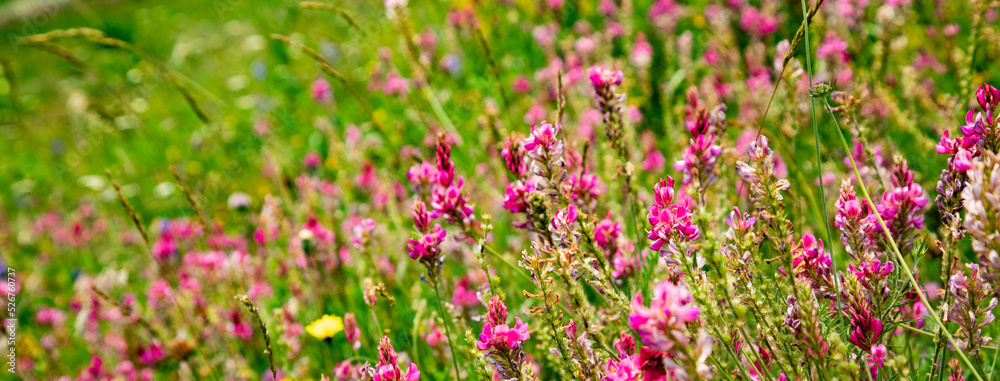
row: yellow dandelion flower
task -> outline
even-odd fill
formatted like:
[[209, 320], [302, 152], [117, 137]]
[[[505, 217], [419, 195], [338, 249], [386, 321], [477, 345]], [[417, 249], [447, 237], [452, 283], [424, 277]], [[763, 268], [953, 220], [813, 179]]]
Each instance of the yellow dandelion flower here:
[[324, 315], [323, 317], [313, 322], [306, 327], [306, 331], [313, 336], [319, 339], [326, 339], [331, 337], [344, 330], [344, 325], [341, 317], [333, 315]]

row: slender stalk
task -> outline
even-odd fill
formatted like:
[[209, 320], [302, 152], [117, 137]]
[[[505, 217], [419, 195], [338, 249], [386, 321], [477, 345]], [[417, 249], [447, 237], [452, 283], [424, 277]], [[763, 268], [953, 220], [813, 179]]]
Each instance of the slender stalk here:
[[[918, 296], [921, 301], [927, 309], [927, 313], [938, 326], [943, 326], [942, 320], [938, 317], [937, 313], [931, 305], [916, 281], [910, 268], [904, 259], [884, 221], [879, 213], [874, 213], [892, 251]], [[830, 113], [833, 118], [843, 145], [846, 151], [857, 180], [859, 184], [863, 184], [863, 180], [861, 176], [849, 145], [836, 117], [831, 111]], [[980, 381], [984, 381], [977, 371], [976, 368], [968, 358], [960, 349], [955, 352], [972, 373], [975, 378]], [[876, 209], [875, 205], [870, 196], [865, 186], [860, 186], [862, 192], [872, 211]], [[955, 348], [960, 348], [952, 335], [947, 329], [941, 330], [945, 335], [949, 343]], [[824, 101], [829, 112], [831, 108], [828, 101], [824, 96]]]
[[444, 311], [442, 299], [440, 295], [439, 286], [440, 282], [437, 280], [433, 281], [433, 286], [437, 300], [438, 309], [445, 326], [450, 351], [452, 356], [453, 364], [456, 374], [456, 378], [461, 381], [461, 377], [456, 354], [450, 331], [451, 322], [449, 316], [451, 315], [446, 315]]
[[[824, 185], [822, 180], [823, 176], [818, 123], [816, 112], [816, 99], [810, 95], [811, 123], [812, 121], [815, 149], [817, 176], [820, 182], [819, 191], [827, 241], [833, 255], [833, 237], [829, 221], [828, 211]], [[810, 90], [813, 88], [812, 46], [810, 40], [809, 26], [805, 17], [802, 26], [804, 29], [805, 47], [804, 52], [806, 57], [807, 73]], [[837, 304], [838, 311], [842, 311], [840, 277], [834, 275], [834, 282], [836, 290]], [[832, 262], [834, 274], [839, 274], [838, 266], [835, 258]], [[804, 14], [808, 14], [808, 10], [806, 4], [806, 0], [801, 0], [802, 9]], [[837, 313], [838, 321], [842, 321], [842, 315]]]
[[342, 9], [330, 4], [312, 1], [303, 1], [298, 4], [301, 8], [305, 9], [324, 10], [336, 13], [340, 15], [364, 37], [368, 38], [368, 36], [363, 29], [351, 16], [349, 13]]
[[[807, 13], [804, 23], [800, 26], [790, 44], [790, 48], [783, 59], [782, 67], [775, 81], [774, 87], [770, 96], [764, 113], [761, 117], [754, 140], [759, 138], [768, 114], [788, 64], [791, 60], [804, 36], [806, 28], [818, 11], [824, 0], [818, 0], [816, 4]], [[746, 182], [741, 182], [738, 194], [742, 194], [743, 186]]]
[[244, 294], [235, 296], [235, 299], [245, 306], [248, 311], [255, 319], [258, 324], [258, 327], [264, 337], [265, 347], [264, 353], [267, 357], [269, 362], [269, 366], [272, 373], [272, 379], [276, 380], [276, 370], [274, 365], [273, 352], [270, 335], [264, 322], [261, 317], [258, 309], [248, 295]]

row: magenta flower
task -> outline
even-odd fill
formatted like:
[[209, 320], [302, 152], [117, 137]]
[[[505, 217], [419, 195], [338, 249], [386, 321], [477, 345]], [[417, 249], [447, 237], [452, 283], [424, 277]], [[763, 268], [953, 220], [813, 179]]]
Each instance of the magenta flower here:
[[636, 295], [631, 305], [633, 311], [629, 315], [629, 325], [638, 332], [641, 340], [650, 349], [662, 352], [669, 352], [677, 345], [687, 345], [688, 340], [685, 336], [686, 329], [685, 324], [697, 321], [701, 310], [692, 304], [693, 299], [686, 288], [682, 286], [675, 285], [667, 281], [663, 281], [656, 286], [653, 292], [653, 299], [649, 307], [644, 307], [641, 295]]
[[795, 275], [811, 282], [815, 293], [819, 297], [835, 298], [833, 277], [832, 270], [832, 260], [830, 254], [824, 251], [823, 242], [817, 239], [811, 234], [806, 233], [802, 237], [801, 244], [796, 247], [792, 252], [793, 258], [793, 266]]
[[596, 203], [596, 199], [606, 191], [606, 187], [598, 175], [584, 171], [581, 173], [570, 173], [567, 178], [567, 182], [570, 189], [569, 197], [572, 201], [577, 202], [581, 205], [591, 205]]
[[551, 219], [549, 228], [554, 234], [563, 235], [573, 230], [571, 225], [577, 221], [578, 215], [576, 205], [571, 204], [566, 207], [557, 211], [554, 217]]
[[517, 133], [512, 133], [505, 141], [500, 153], [504, 160], [506, 168], [517, 178], [522, 178], [527, 174], [528, 168], [528, 160], [526, 160], [527, 153], [524, 146], [524, 140], [523, 136]]
[[658, 251], [664, 256], [668, 255], [672, 256], [680, 253], [679, 243], [697, 239], [701, 236], [698, 227], [692, 221], [691, 212], [686, 205], [672, 203], [674, 198], [673, 179], [668, 176], [666, 180], [662, 179], [654, 187], [654, 203], [651, 207], [647, 217], [651, 225], [651, 229], [647, 238], [652, 241], [649, 247], [651, 250]]
[[882, 196], [882, 202], [876, 205], [876, 209], [888, 227], [893, 237], [902, 252], [907, 252], [912, 246], [916, 235], [915, 231], [924, 227], [924, 218], [923, 213], [928, 200], [923, 190], [919, 184], [913, 182], [913, 172], [909, 170], [906, 160], [902, 160], [898, 165], [892, 176], [891, 185]]
[[591, 82], [595, 88], [613, 86], [621, 85], [623, 78], [623, 72], [616, 69], [611, 69], [603, 65], [598, 64], [591, 67], [588, 71], [588, 75]]
[[447, 142], [444, 134], [438, 134], [436, 158], [437, 162], [437, 172], [435, 178], [436, 187], [432, 191], [430, 204], [432, 208], [432, 218], [444, 217], [449, 222], [459, 225], [467, 229], [474, 218], [474, 210], [468, 202], [468, 196], [463, 192], [464, 177], [454, 175], [455, 166], [451, 159], [451, 147]]
[[620, 223], [612, 220], [613, 216], [611, 212], [609, 211], [606, 217], [600, 220], [596, 225], [594, 231], [594, 239], [601, 247], [607, 247], [615, 243], [623, 227]]
[[355, 351], [359, 349], [361, 345], [360, 340], [361, 332], [354, 313], [349, 312], [344, 315], [343, 320], [345, 336], [347, 341]]
[[543, 121], [536, 129], [536, 124], [532, 123], [531, 128], [531, 133], [524, 142], [524, 148], [529, 151], [539, 156], [543, 155], [543, 152], [549, 152], [554, 147], [563, 143], [557, 137], [562, 125], [557, 123], [555, 124], [548, 123]]
[[407, 250], [411, 258], [423, 261], [432, 261], [438, 257], [441, 251], [440, 246], [446, 235], [446, 231], [441, 226], [436, 224], [431, 231], [423, 234], [418, 239], [410, 238], [407, 245]]
[[417, 381], [420, 377], [420, 372], [414, 363], [410, 363], [407, 371], [404, 375], [398, 364], [398, 357], [395, 351], [391, 345], [389, 337], [383, 337], [380, 341], [378, 346], [379, 360], [375, 370], [374, 381]]
[[508, 186], [503, 197], [503, 207], [513, 213], [519, 213], [527, 210], [528, 196], [535, 191], [534, 181], [530, 180], [522, 181], [518, 180], [508, 185]]
[[320, 78], [313, 82], [310, 88], [310, 93], [314, 101], [320, 104], [325, 105], [330, 104], [333, 99], [333, 94], [332, 87], [326, 79]]
[[412, 216], [414, 220], [415, 226], [419, 232], [428, 232], [430, 228], [431, 217], [426, 207], [426, 204], [421, 200], [418, 199], [414, 201], [412, 212]]
[[880, 281], [888, 276], [894, 269], [894, 264], [891, 262], [882, 263], [879, 259], [872, 259], [871, 261], [862, 263], [857, 266], [849, 265], [848, 270], [851, 271], [864, 287], [870, 290], [880, 292], [877, 288]]
[[514, 80], [512, 84], [512, 89], [515, 93], [519, 93], [524, 94], [531, 92], [531, 82], [524, 76], [517, 76]]
[[850, 319], [850, 333], [849, 340], [861, 349], [869, 352], [873, 346], [878, 342], [883, 332], [884, 325], [880, 320], [873, 315], [868, 307], [867, 302], [861, 301], [862, 302], [849, 306], [848, 315]]
[[161, 347], [155, 344], [150, 344], [149, 346], [144, 348], [140, 348], [139, 353], [139, 358], [143, 363], [148, 364], [154, 364], [158, 362], [166, 357], [166, 355]]
[[487, 320], [482, 329], [479, 339], [475, 344], [478, 350], [483, 351], [488, 360], [496, 369], [495, 377], [502, 380], [520, 379], [522, 362], [525, 357], [522, 347], [524, 341], [530, 338], [528, 326], [522, 322], [519, 317], [515, 317], [515, 326], [511, 327], [506, 323], [507, 309], [498, 296], [494, 294], [489, 301], [487, 307]]

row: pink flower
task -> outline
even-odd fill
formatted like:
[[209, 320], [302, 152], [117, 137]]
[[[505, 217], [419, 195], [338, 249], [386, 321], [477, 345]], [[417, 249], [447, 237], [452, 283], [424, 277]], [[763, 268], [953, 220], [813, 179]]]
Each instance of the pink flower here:
[[882, 291], [875, 288], [879, 285], [876, 282], [887, 277], [894, 269], [894, 264], [891, 262], [882, 263], [879, 259], [874, 259], [870, 261], [862, 263], [855, 267], [853, 265], [849, 265], [849, 271], [852, 272], [865, 288], [875, 291]]
[[503, 207], [513, 213], [519, 213], [527, 210], [528, 197], [535, 189], [534, 181], [530, 180], [522, 181], [518, 180], [508, 185], [508, 186], [503, 197]]
[[420, 372], [414, 363], [410, 363], [408, 370], [404, 375], [398, 364], [398, 357], [395, 351], [391, 345], [388, 337], [384, 337], [380, 340], [378, 349], [379, 355], [379, 361], [375, 370], [374, 381], [415, 381], [419, 380]]
[[824, 38], [823, 42], [819, 46], [816, 52], [816, 56], [820, 58], [834, 58], [839, 59], [840, 62], [847, 62], [851, 58], [847, 52], [848, 46], [847, 42], [842, 39], [832, 31], [828, 31]]
[[527, 325], [523, 323], [519, 317], [515, 318], [516, 323], [513, 328], [509, 327], [506, 322], [507, 314], [506, 306], [500, 300], [498, 295], [494, 295], [490, 300], [488, 304], [487, 315], [487, 323], [482, 327], [482, 332], [479, 337], [481, 339], [475, 343], [478, 350], [483, 351], [490, 351], [489, 355], [506, 352], [509, 348], [519, 350], [523, 342], [530, 338]]
[[888, 357], [888, 352], [885, 344], [878, 344], [871, 347], [868, 354], [864, 356], [869, 359], [868, 364], [873, 379], [877, 379], [878, 369], [884, 368], [884, 360]]
[[361, 345], [360, 340], [361, 332], [354, 314], [349, 312], [344, 315], [343, 320], [345, 336], [347, 341], [352, 347], [355, 350], [359, 350]]
[[412, 259], [418, 259], [424, 261], [433, 261], [438, 257], [441, 251], [440, 246], [446, 235], [446, 231], [439, 225], [435, 224], [432, 230], [420, 236], [418, 239], [410, 238], [407, 244], [407, 251]]
[[559, 123], [553, 124], [542, 121], [540, 125], [531, 124], [531, 134], [525, 139], [524, 146], [526, 150], [534, 152], [538, 155], [542, 155], [541, 152], [546, 151], [560, 142], [557, 136], [562, 127]]
[[320, 77], [313, 82], [310, 88], [310, 93], [315, 102], [324, 105], [330, 104], [333, 99], [333, 93], [332, 88], [327, 80]]
[[598, 64], [591, 67], [588, 71], [589, 78], [592, 84], [595, 88], [600, 87], [620, 85], [623, 79], [623, 72], [619, 70], [613, 70], [603, 65]]
[[512, 88], [515, 93], [521, 93], [523, 94], [531, 92], [531, 84], [529, 80], [524, 76], [517, 76], [514, 80], [512, 84]]
[[880, 320], [872, 315], [866, 305], [851, 305], [848, 312], [851, 326], [849, 340], [858, 347], [864, 350], [870, 350], [880, 338], [883, 332], [884, 325]]
[[677, 21], [683, 8], [673, 0], [657, 0], [649, 7], [648, 16], [653, 25], [660, 30], [668, 31], [672, 31], [676, 26]]
[[567, 177], [567, 181], [570, 188], [570, 197], [572, 201], [579, 202], [583, 205], [595, 202], [597, 198], [605, 192], [606, 187], [596, 174], [584, 172], [583, 174], [572, 173]]
[[611, 212], [609, 211], [606, 217], [600, 220], [595, 227], [594, 232], [594, 239], [601, 247], [607, 247], [613, 244], [617, 239], [622, 229], [622, 224], [612, 220], [613, 216]]
[[387, 95], [397, 95], [401, 97], [405, 97], [409, 94], [410, 81], [407, 79], [400, 76], [394, 72], [390, 72], [387, 76], [382, 88], [383, 93]]
[[423, 189], [436, 179], [437, 174], [437, 170], [435, 166], [426, 162], [422, 162], [414, 165], [407, 171], [407, 179], [412, 185], [418, 189]]
[[692, 304], [693, 299], [686, 288], [664, 281], [656, 286], [653, 292], [653, 299], [649, 307], [644, 307], [641, 295], [636, 295], [631, 305], [633, 311], [629, 315], [629, 326], [638, 332], [641, 340], [650, 349], [661, 352], [669, 352], [677, 345], [687, 346], [688, 340], [685, 336], [686, 329], [685, 324], [697, 321], [701, 310]]
[[321, 165], [322, 161], [321, 157], [318, 153], [314, 152], [309, 152], [303, 159], [303, 166], [310, 170], [315, 170]]
[[552, 217], [550, 224], [550, 230], [554, 232], [561, 232], [563, 233], [571, 231], [571, 225], [577, 221], [577, 209], [575, 205], [571, 204], [566, 207], [557, 211], [554, 217]]
[[756, 37], [760, 38], [772, 33], [777, 29], [777, 25], [779, 21], [779, 17], [775, 15], [768, 15], [752, 6], [745, 6], [741, 13], [740, 25], [743, 30]]
[[757, 218], [747, 213], [745, 214], [741, 213], [738, 207], [734, 207], [732, 212], [727, 216], [725, 220], [728, 226], [735, 231], [745, 231], [750, 229], [754, 224]]
[[661, 255], [667, 254], [674, 255], [679, 254], [678, 243], [694, 240], [700, 237], [700, 233], [697, 227], [691, 220], [691, 213], [687, 206], [680, 204], [673, 204], [674, 193], [673, 186], [673, 179], [668, 176], [666, 180], [661, 179], [659, 183], [654, 186], [654, 204], [647, 215], [648, 220], [652, 226], [648, 237], [652, 242], [649, 247], [652, 251], [660, 251]]
[[[648, 42], [644, 33], [641, 32], [637, 34], [636, 41], [630, 54], [630, 59], [633, 64], [640, 68], [648, 67], [652, 61], [653, 51], [652, 45]], [[612, 2], [605, 0], [607, 2], [613, 4]]]
[[454, 293], [450, 302], [454, 305], [464, 307], [468, 307], [480, 305], [479, 297], [477, 296], [477, 292], [475, 286], [471, 285], [468, 276], [463, 276], [456, 284]]

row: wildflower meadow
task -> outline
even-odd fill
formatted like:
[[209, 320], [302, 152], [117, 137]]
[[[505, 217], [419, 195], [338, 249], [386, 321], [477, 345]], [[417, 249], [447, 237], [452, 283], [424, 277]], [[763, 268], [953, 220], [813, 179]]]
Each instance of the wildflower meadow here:
[[521, 380], [659, 381], [664, 380], [1000, 380], [1000, 323], [994, 322], [1000, 285], [1000, 2], [990, 0], [390, 0], [248, 1], [0, 0], [0, 267], [4, 284], [0, 380]]

